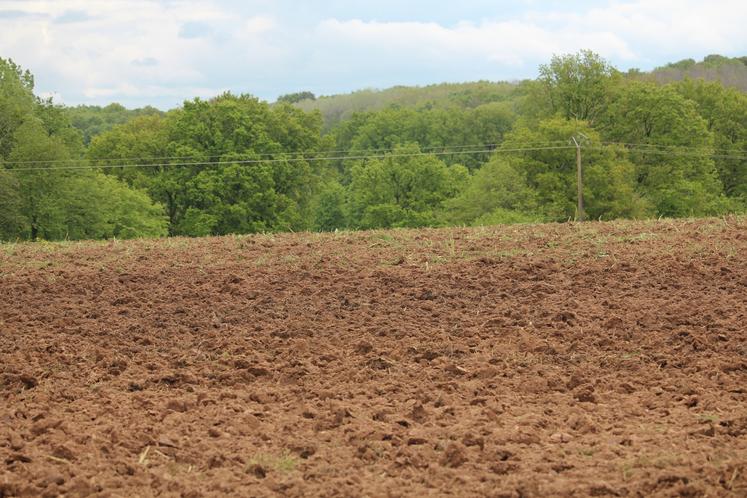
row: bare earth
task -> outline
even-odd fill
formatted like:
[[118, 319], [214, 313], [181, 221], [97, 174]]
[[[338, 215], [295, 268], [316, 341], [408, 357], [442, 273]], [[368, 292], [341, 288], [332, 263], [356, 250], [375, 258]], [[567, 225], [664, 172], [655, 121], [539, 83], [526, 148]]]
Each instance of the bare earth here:
[[712, 220], [567, 224], [471, 229], [414, 230], [93, 243], [0, 245], [0, 496], [335, 496], [747, 496], [747, 217]]

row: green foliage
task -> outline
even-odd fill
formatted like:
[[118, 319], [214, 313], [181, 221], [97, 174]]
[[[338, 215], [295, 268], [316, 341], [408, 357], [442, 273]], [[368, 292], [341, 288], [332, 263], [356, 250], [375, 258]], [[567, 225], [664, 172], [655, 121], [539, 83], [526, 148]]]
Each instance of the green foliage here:
[[64, 177], [60, 186], [53, 191], [48, 199], [56, 210], [43, 222], [44, 230], [40, 237], [47, 239], [94, 239], [152, 237], [164, 236], [166, 232], [165, 218], [161, 207], [153, 203], [145, 193], [131, 189], [113, 177], [90, 171], [84, 171]]
[[[512, 108], [505, 103], [496, 102], [482, 105], [472, 109], [450, 108], [427, 108], [421, 109], [390, 107], [380, 111], [355, 114], [352, 118], [333, 130], [338, 149], [347, 151], [354, 155], [382, 152], [407, 143], [417, 143], [424, 151], [437, 152], [442, 149], [473, 151], [482, 149], [481, 145], [499, 143], [511, 128], [515, 118]], [[488, 152], [481, 154], [448, 154], [439, 156], [448, 164], [463, 164], [472, 170], [478, 167], [490, 157]]]
[[691, 58], [687, 58], [674, 63], [670, 63], [665, 66], [667, 68], [672, 68], [680, 70], [687, 70], [692, 68], [696, 65], [696, 61]]
[[471, 177], [465, 189], [459, 195], [445, 202], [445, 219], [454, 224], [481, 224], [536, 221], [542, 217], [536, 214], [538, 201], [535, 191], [530, 188], [523, 173], [516, 168], [505, 156], [497, 154]]
[[350, 217], [352, 226], [365, 229], [374, 228], [431, 226], [439, 224], [439, 220], [436, 214], [442, 207], [445, 200], [454, 196], [466, 182], [468, 175], [467, 169], [460, 165], [448, 166], [434, 155], [414, 155], [420, 153], [417, 145], [400, 146], [382, 159], [375, 159], [357, 163], [352, 169], [352, 179], [350, 185]]
[[35, 100], [33, 92], [34, 82], [33, 77], [27, 70], [25, 71], [11, 60], [0, 58], [0, 158], [6, 158], [14, 144], [13, 139], [14, 132], [22, 123], [26, 117], [33, 114], [35, 105]]
[[[194, 236], [306, 229], [309, 225], [308, 216], [304, 216], [317, 185], [317, 178], [324, 175], [323, 165], [317, 164], [315, 169], [308, 163], [286, 154], [317, 149], [321, 146], [321, 116], [317, 113], [305, 113], [287, 104], [271, 105], [250, 96], [225, 94], [208, 101], [196, 99], [163, 117], [151, 116], [137, 118], [93, 139], [88, 156], [101, 164], [143, 163], [141, 159], [128, 160], [134, 152], [135, 157], [167, 157], [153, 162], [159, 166], [127, 169], [115, 173], [133, 186], [147, 189], [151, 196], [165, 206], [169, 222], [169, 233]], [[219, 162], [213, 166], [190, 163]]]
[[303, 91], [294, 93], [282, 95], [277, 98], [277, 103], [283, 102], [293, 104], [306, 100], [316, 100], [316, 96], [312, 92], [308, 91]]
[[9, 240], [20, 236], [27, 221], [23, 213], [18, 179], [11, 173], [0, 168], [0, 240]]
[[[79, 192], [84, 193], [83, 200], [90, 205], [98, 206], [96, 212], [98, 219], [98, 224], [87, 225], [90, 233], [84, 238], [108, 238], [115, 237], [120, 239], [143, 237], [161, 237], [167, 235], [167, 220], [162, 206], [152, 201], [146, 192], [138, 189], [130, 188], [124, 183], [111, 176], [100, 173], [96, 173], [85, 176], [79, 175], [76, 179], [79, 184]], [[97, 227], [94, 231], [89, 227]]]
[[609, 103], [613, 94], [611, 88], [619, 79], [619, 73], [606, 61], [591, 51], [585, 50], [576, 54], [559, 56], [554, 56], [549, 64], [540, 66], [540, 74], [536, 88], [539, 98], [547, 109], [547, 115], [558, 114], [568, 120], [574, 119], [586, 121], [593, 125], [599, 115]]
[[639, 193], [636, 175], [636, 166], [629, 160], [627, 150], [620, 147], [607, 146], [596, 149], [587, 149], [583, 151], [583, 171], [585, 212], [590, 219], [610, 220], [620, 218], [644, 218], [650, 216], [652, 212], [652, 208], [649, 202]]
[[700, 63], [692, 59], [687, 59], [654, 69], [652, 72], [634, 75], [635, 79], [663, 84], [681, 81], [687, 79], [692, 79], [717, 82], [726, 87], [734, 88], [743, 92], [747, 91], [747, 58], [743, 57], [730, 58], [719, 55], [708, 55]]
[[[24, 230], [24, 236], [33, 240], [38, 237], [47, 238], [64, 238], [66, 234], [64, 204], [59, 200], [65, 196], [69, 172], [53, 171], [12, 171], [17, 181], [18, 194], [22, 201], [22, 211], [28, 223]], [[39, 119], [30, 117], [13, 132], [14, 146], [7, 161], [11, 164], [24, 164], [27, 160], [58, 161], [68, 159], [69, 155], [63, 141], [56, 137], [48, 135]]]
[[[633, 82], [624, 88], [615, 102], [609, 107], [605, 120], [604, 130], [607, 137], [617, 142], [639, 144], [644, 145], [628, 156], [636, 166], [639, 189], [652, 204], [657, 215], [676, 217], [681, 216], [699, 216], [719, 213], [723, 205], [720, 199], [722, 189], [713, 159], [713, 135], [708, 129], [707, 121], [699, 115], [696, 104], [682, 96], [671, 87], [638, 82]], [[670, 146], [670, 149], [652, 148], [645, 145]], [[688, 149], [676, 149], [679, 145]]]
[[484, 104], [512, 100], [517, 84], [506, 82], [479, 81], [470, 83], [447, 83], [418, 87], [398, 86], [383, 90], [361, 90], [347, 94], [319, 97], [315, 100], [302, 100], [297, 105], [302, 109], [308, 111], [320, 111], [324, 118], [324, 125], [326, 130], [352, 118], [355, 113], [378, 111], [389, 107], [410, 108], [474, 108]]
[[[137, 117], [122, 125], [116, 126], [109, 131], [93, 138], [87, 150], [87, 156], [95, 164], [102, 167], [126, 164], [137, 164], [148, 165], [166, 162], [163, 158], [169, 154], [167, 147], [167, 121], [162, 115], [149, 115]], [[113, 168], [105, 170], [137, 188], [146, 188], [151, 187], [151, 178], [158, 169], [144, 168]]]
[[[394, 88], [317, 98], [310, 92], [288, 93], [271, 105], [248, 95], [224, 94], [208, 100], [194, 99], [165, 114], [152, 108], [128, 110], [118, 104], [67, 108], [33, 96], [33, 76], [11, 61], [0, 59], [0, 239], [99, 238], [318, 230], [563, 221], [577, 216], [576, 153], [571, 137], [582, 142], [585, 210], [590, 219], [712, 215], [747, 210], [747, 95], [703, 78], [724, 81], [747, 70], [744, 60], [709, 55], [701, 62], [683, 60], [649, 74], [634, 69], [623, 75], [596, 54], [584, 51], [552, 58], [536, 80], [517, 83], [482, 82]], [[651, 82], [669, 78], [679, 81], [665, 86]]]
[[266, 231], [287, 231], [299, 227], [299, 222], [293, 201], [289, 196], [282, 193], [276, 182], [279, 163], [245, 165], [235, 163], [203, 170], [190, 179], [187, 185], [186, 199], [189, 203], [190, 216], [183, 220], [176, 228], [175, 232], [192, 235], [265, 232]]
[[162, 112], [155, 108], [148, 106], [138, 109], [129, 110], [117, 103], [113, 103], [103, 107], [97, 106], [81, 105], [69, 108], [66, 110], [71, 120], [72, 125], [82, 133], [84, 143], [87, 144], [91, 143], [92, 139], [102, 133], [111, 129], [115, 126], [127, 123], [131, 120], [141, 116], [155, 116], [162, 115]]
[[583, 150], [585, 211], [590, 218], [639, 217], [647, 214], [647, 207], [636, 192], [636, 180], [633, 166], [620, 151], [613, 147], [598, 145], [601, 140], [599, 133], [584, 121], [567, 120], [562, 118], [551, 118], [534, 125], [519, 125], [506, 138], [504, 149], [518, 148], [522, 143], [551, 143], [555, 148], [510, 154], [508, 159], [514, 167], [525, 175], [529, 186], [537, 195], [540, 213], [549, 220], [561, 221], [577, 217], [577, 202], [576, 159], [575, 150], [570, 144], [569, 137], [576, 137], [590, 145]]
[[[24, 223], [17, 227], [17, 231], [8, 235], [31, 239], [69, 239], [124, 238], [165, 235], [165, 221], [161, 207], [153, 203], [145, 193], [131, 189], [116, 179], [90, 170], [36, 170], [12, 169], [7, 173], [12, 173], [17, 183], [17, 194], [21, 201], [21, 212]], [[9, 163], [22, 165], [29, 160], [64, 160], [70, 158], [62, 138], [48, 135], [39, 119], [30, 119], [19, 127], [15, 135], [16, 146], [10, 154]]]
[[732, 88], [727, 88], [718, 83], [687, 79], [674, 85], [674, 89], [685, 98], [695, 103], [698, 112], [706, 121], [708, 130], [713, 134], [715, 155], [714, 160], [725, 194], [730, 197], [747, 199], [747, 149], [747, 95]]
[[344, 187], [336, 181], [332, 181], [322, 187], [315, 201], [313, 210], [314, 218], [312, 229], [319, 231], [332, 231], [336, 229], [341, 229], [347, 227], [346, 204], [346, 191]]
[[33, 95], [33, 77], [11, 62], [0, 59], [0, 149], [0, 239], [67, 239], [154, 236], [164, 235], [166, 226], [161, 207], [156, 204], [143, 192], [131, 189], [116, 179], [91, 170], [70, 169], [69, 166], [82, 166], [82, 161], [76, 161], [84, 151], [80, 133], [72, 127], [66, 109], [47, 100], [36, 99]]

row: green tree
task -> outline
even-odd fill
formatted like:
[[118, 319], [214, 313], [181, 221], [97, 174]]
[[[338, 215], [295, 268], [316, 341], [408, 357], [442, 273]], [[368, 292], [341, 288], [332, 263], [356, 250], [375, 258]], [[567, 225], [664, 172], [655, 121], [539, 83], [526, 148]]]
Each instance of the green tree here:
[[54, 191], [50, 200], [55, 203], [58, 210], [62, 215], [58, 225], [48, 224], [42, 238], [53, 239], [103, 239], [114, 238], [157, 237], [166, 235], [166, 222], [162, 207], [156, 204], [143, 192], [132, 189], [115, 178], [98, 172], [88, 170], [66, 175]]
[[[29, 169], [31, 161], [65, 161], [71, 158], [62, 138], [48, 135], [41, 120], [32, 117], [19, 127], [15, 135], [16, 146], [12, 150], [8, 161], [12, 168], [6, 172], [15, 178], [24, 222], [19, 235], [32, 240], [41, 239], [92, 239], [116, 237], [123, 238], [166, 235], [166, 224], [163, 209], [142, 192], [131, 189], [116, 179], [90, 169], [62, 169], [54, 164], [68, 166], [72, 163], [43, 163], [36, 169]], [[85, 167], [81, 162], [74, 165]]]
[[585, 210], [588, 216], [594, 218], [639, 217], [649, 213], [649, 206], [638, 194], [634, 167], [619, 147], [600, 145], [600, 135], [585, 122], [552, 117], [535, 125], [522, 125], [515, 128], [507, 137], [502, 147], [509, 150], [521, 148], [523, 144], [548, 143], [547, 147], [522, 152], [510, 153], [506, 156], [513, 167], [524, 174], [530, 188], [536, 192], [539, 212], [549, 220], [561, 221], [577, 217], [577, 188], [575, 151], [570, 142], [571, 137], [585, 138], [589, 146], [583, 150]]
[[314, 217], [312, 228], [318, 231], [331, 231], [347, 227], [346, 204], [346, 190], [342, 185], [335, 181], [331, 181], [323, 186], [315, 200], [313, 209]]
[[542, 217], [537, 213], [538, 205], [536, 192], [529, 187], [523, 173], [503, 155], [496, 154], [491, 160], [474, 173], [465, 189], [457, 196], [445, 202], [446, 211], [445, 219], [454, 224], [484, 224], [538, 221]]
[[303, 215], [316, 183], [311, 166], [299, 156], [288, 157], [288, 154], [313, 151], [319, 148], [321, 117], [317, 114], [307, 114], [286, 104], [272, 107], [248, 95], [235, 96], [226, 94], [210, 101], [194, 100], [169, 116], [168, 151], [205, 161], [220, 160], [220, 166], [167, 168], [169, 194], [176, 205], [172, 226], [175, 234], [200, 235], [204, 232], [192, 230], [197, 219], [201, 227], [211, 227], [210, 233], [215, 234], [305, 229], [309, 222]]
[[34, 113], [35, 99], [33, 92], [34, 84], [34, 78], [28, 70], [24, 70], [12, 61], [0, 58], [0, 158], [6, 158], [14, 144], [13, 140], [15, 131], [27, 117]]
[[81, 135], [71, 124], [66, 109], [49, 100], [37, 99], [33, 93], [33, 77], [12, 62], [0, 59], [0, 171], [0, 238], [44, 239], [125, 237], [163, 235], [165, 226], [161, 208], [153, 203], [144, 193], [132, 190], [119, 181], [86, 168], [86, 164], [80, 160], [83, 149]]
[[[143, 163], [149, 167], [123, 168], [121, 172], [114, 171], [131, 185], [147, 189], [150, 195], [165, 206], [171, 235], [212, 235], [306, 229], [311, 223], [310, 202], [326, 174], [324, 161], [307, 162], [303, 154], [313, 153], [322, 147], [320, 114], [301, 111], [285, 103], [272, 106], [251, 96], [225, 94], [207, 101], [199, 99], [185, 102], [182, 108], [170, 112], [165, 117], [151, 116], [138, 118], [96, 137], [91, 144], [89, 157], [101, 165], [111, 164], [101, 158], [115, 158], [118, 164]], [[162, 157], [151, 161], [127, 159], [132, 154], [143, 157]]]
[[518, 85], [508, 82], [479, 81], [466, 83], [446, 83], [415, 87], [397, 86], [382, 90], [360, 90], [347, 94], [319, 97], [314, 100], [304, 100], [297, 103], [298, 107], [307, 111], [320, 111], [324, 118], [324, 131], [331, 130], [341, 123], [351, 120], [354, 114], [374, 112], [391, 107], [419, 109], [443, 108], [448, 109], [471, 109], [494, 102], [510, 102], [513, 98]]
[[[11, 166], [11, 174], [15, 175], [18, 185], [18, 192], [22, 202], [22, 211], [27, 222], [24, 236], [34, 241], [38, 238], [53, 239], [64, 238], [67, 232], [65, 218], [64, 205], [61, 201], [65, 194], [67, 186], [67, 180], [73, 172], [62, 170], [24, 170], [37, 163], [28, 164], [27, 161], [52, 161], [49, 164], [70, 159], [69, 153], [62, 140], [53, 136], [49, 136], [38, 118], [28, 117], [26, 121], [18, 127], [13, 135], [14, 146], [9, 155], [8, 162]], [[43, 162], [36, 167], [47, 167]], [[15, 163], [20, 168], [12, 168]]]
[[301, 224], [297, 204], [288, 196], [282, 193], [276, 184], [277, 170], [282, 167], [287, 169], [293, 166], [276, 163], [260, 163], [249, 166], [235, 163], [208, 168], [198, 173], [187, 182], [188, 207], [184, 217], [177, 226], [178, 232], [190, 235], [203, 235], [237, 233], [250, 233], [270, 231], [287, 231], [298, 228]]
[[114, 237], [123, 239], [145, 237], [162, 237], [167, 235], [167, 220], [162, 206], [154, 202], [145, 191], [129, 187], [124, 183], [111, 176], [97, 172], [84, 175], [78, 175], [75, 179], [78, 184], [72, 187], [80, 193], [78, 199], [96, 206], [95, 212], [96, 218], [94, 222], [82, 224], [86, 229], [84, 238], [110, 238]]
[[283, 102], [293, 104], [306, 100], [312, 101], [316, 100], [316, 96], [312, 92], [308, 91], [303, 91], [301, 92], [292, 93], [279, 96], [276, 101], [279, 103]]
[[22, 236], [24, 228], [27, 222], [22, 211], [22, 203], [20, 195], [20, 186], [18, 180], [12, 173], [7, 171], [0, 165], [0, 240], [8, 240], [18, 238]]
[[587, 50], [574, 54], [553, 56], [549, 64], [540, 65], [538, 83], [532, 87], [536, 103], [545, 109], [545, 115], [559, 115], [568, 120], [579, 120], [586, 121], [593, 126], [601, 113], [614, 97], [613, 87], [621, 78], [619, 72], [599, 55]]
[[[168, 134], [168, 122], [162, 115], [154, 114], [134, 118], [124, 124], [116, 126], [92, 139], [87, 151], [87, 156], [93, 165], [101, 167], [103, 171], [120, 179], [136, 190], [146, 191], [150, 197], [163, 205], [171, 229], [178, 217], [180, 208], [178, 194], [183, 190], [176, 172], [168, 170], [176, 167], [163, 166], [169, 163]], [[174, 162], [189, 161], [189, 156], [174, 158]], [[140, 167], [115, 167], [123, 165], [129, 166], [136, 165]]]
[[115, 126], [127, 123], [131, 120], [141, 116], [145, 116], [162, 115], [163, 113], [154, 107], [148, 106], [142, 108], [130, 110], [117, 103], [113, 103], [103, 107], [97, 106], [82, 105], [66, 108], [66, 113], [69, 115], [72, 126], [82, 133], [84, 144], [89, 145], [93, 138], [104, 132], [109, 130]]
[[657, 215], [670, 216], [699, 216], [717, 214], [726, 209], [727, 204], [722, 195], [722, 188], [712, 156], [713, 150], [713, 135], [708, 129], [707, 121], [699, 115], [695, 103], [682, 96], [672, 87], [640, 82], [632, 82], [623, 88], [618, 98], [609, 108], [604, 121], [604, 133], [607, 138], [617, 142], [637, 144], [629, 153], [629, 158], [635, 165], [639, 190], [652, 204]]
[[[490, 157], [489, 151], [482, 154], [470, 153], [444, 153], [444, 152], [481, 150], [481, 145], [499, 143], [505, 134], [511, 127], [515, 118], [512, 107], [505, 103], [498, 102], [482, 105], [472, 109], [430, 107], [416, 108], [390, 107], [379, 111], [356, 114], [333, 131], [336, 139], [336, 148], [354, 155], [381, 153], [397, 146], [416, 142], [422, 150], [437, 152], [442, 160], [448, 164], [463, 164], [472, 170], [477, 168]], [[339, 165], [340, 169], [345, 171], [345, 165]]]
[[448, 166], [434, 155], [420, 155], [420, 150], [417, 145], [411, 145], [396, 147], [393, 152], [382, 159], [367, 160], [354, 165], [352, 169], [352, 180], [349, 187], [350, 193], [350, 212], [352, 225], [363, 229], [374, 228], [432, 226], [440, 223], [437, 213], [441, 210], [444, 201], [454, 196], [466, 183], [468, 176], [466, 168], [460, 165]]
[[61, 105], [57, 105], [50, 99], [37, 99], [33, 114], [40, 120], [47, 135], [53, 136], [61, 142], [67, 150], [71, 158], [81, 158], [84, 154], [84, 146], [82, 142], [82, 134], [72, 126], [67, 108]]
[[729, 196], [747, 200], [747, 120], [747, 95], [733, 88], [727, 88], [718, 82], [708, 82], [701, 80], [687, 79], [674, 85], [674, 89], [681, 95], [695, 103], [697, 111], [706, 121], [708, 130], [713, 134], [715, 154], [714, 159], [717, 171], [725, 192]]

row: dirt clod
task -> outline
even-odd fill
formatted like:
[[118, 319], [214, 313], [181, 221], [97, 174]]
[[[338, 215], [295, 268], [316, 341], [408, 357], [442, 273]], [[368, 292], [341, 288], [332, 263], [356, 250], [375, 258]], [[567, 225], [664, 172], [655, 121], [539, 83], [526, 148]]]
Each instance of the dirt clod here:
[[441, 460], [441, 464], [448, 467], [455, 468], [459, 467], [464, 464], [467, 460], [466, 452], [464, 447], [457, 443], [450, 443], [445, 450]]

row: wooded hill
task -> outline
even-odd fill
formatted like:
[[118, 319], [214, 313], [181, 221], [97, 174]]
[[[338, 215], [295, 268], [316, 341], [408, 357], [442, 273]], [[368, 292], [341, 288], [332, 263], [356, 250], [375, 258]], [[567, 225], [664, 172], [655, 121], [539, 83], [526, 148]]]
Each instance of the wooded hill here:
[[[326, 127], [330, 128], [340, 122], [350, 118], [354, 112], [378, 110], [389, 106], [412, 107], [432, 106], [473, 108], [491, 102], [516, 100], [524, 94], [525, 82], [501, 82], [480, 81], [463, 83], [446, 83], [423, 86], [397, 86], [381, 90], [371, 89], [361, 90], [350, 93], [316, 97], [310, 92], [303, 92], [282, 96], [277, 100], [290, 102], [307, 111], [319, 110], [323, 115]], [[726, 87], [731, 87], [747, 92], [747, 57], [731, 58], [718, 55], [709, 55], [699, 62], [692, 59], [687, 59], [660, 67], [648, 72], [633, 69], [623, 74], [627, 78], [663, 84], [691, 79], [719, 82]]]
[[[577, 218], [575, 140], [583, 147], [585, 214], [595, 219], [702, 216], [744, 211], [747, 204], [747, 95], [734, 88], [698, 79], [682, 79], [662, 85], [656, 75], [673, 69], [622, 73], [591, 51], [556, 57], [540, 67], [537, 79], [513, 83], [483, 82], [367, 90], [345, 95], [316, 98], [307, 92], [284, 96], [271, 104], [247, 95], [226, 94], [207, 100], [193, 99], [166, 113], [150, 108], [130, 111], [120, 106], [67, 108], [35, 97], [33, 76], [12, 61], [0, 59], [0, 240], [101, 238], [173, 235], [216, 235], [232, 233], [458, 225], [567, 220]], [[737, 64], [731, 59], [708, 57], [703, 63], [675, 63], [679, 73], [719, 67]]]
[[634, 71], [630, 72], [630, 76], [639, 77], [643, 80], [654, 81], [658, 83], [667, 83], [691, 79], [719, 82], [725, 86], [735, 88], [747, 93], [747, 57], [730, 58], [718, 55], [709, 55], [699, 62], [692, 59], [686, 59], [657, 68], [649, 73], [642, 73]]

